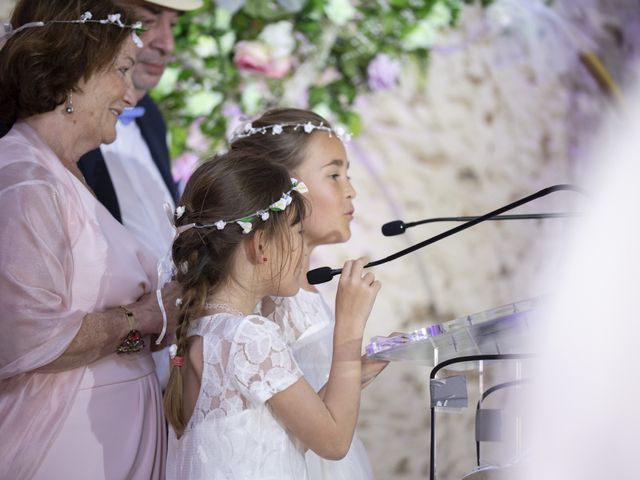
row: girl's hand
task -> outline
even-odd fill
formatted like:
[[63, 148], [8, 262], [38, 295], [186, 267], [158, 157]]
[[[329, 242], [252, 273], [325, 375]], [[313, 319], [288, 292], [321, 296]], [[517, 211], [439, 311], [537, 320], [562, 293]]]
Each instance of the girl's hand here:
[[374, 274], [369, 271], [365, 273], [363, 268], [368, 262], [368, 258], [362, 257], [356, 260], [347, 261], [343, 267], [336, 296], [336, 327], [346, 328], [356, 335], [361, 336], [378, 292], [381, 287], [381, 283], [375, 279]]
[[[367, 386], [378, 376], [380, 372], [386, 368], [390, 361], [371, 358], [365, 353], [361, 358], [361, 388], [363, 389]], [[402, 335], [402, 332], [392, 332], [389, 337], [398, 335]]]

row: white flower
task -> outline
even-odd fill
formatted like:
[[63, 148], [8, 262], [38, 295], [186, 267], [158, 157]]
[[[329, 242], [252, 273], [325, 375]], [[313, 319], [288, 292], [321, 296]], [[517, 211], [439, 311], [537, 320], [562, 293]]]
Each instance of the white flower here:
[[325, 12], [328, 18], [335, 24], [339, 26], [343, 25], [355, 15], [356, 11], [350, 0], [330, 0], [325, 7]]
[[421, 48], [427, 49], [433, 46], [437, 37], [437, 33], [436, 29], [428, 17], [420, 21], [413, 30], [411, 30], [404, 40], [404, 46], [409, 51]]
[[278, 135], [282, 133], [283, 132], [283, 128], [281, 125], [277, 124], [273, 126], [272, 130], [272, 134], [274, 135]]
[[143, 48], [144, 46], [144, 44], [138, 35], [135, 31], [132, 31], [131, 33], [131, 37], [133, 42], [136, 46], [138, 48]]
[[282, 199], [284, 199], [286, 206], [290, 205], [292, 201], [292, 197], [288, 193], [284, 193]]
[[225, 8], [216, 8], [214, 11], [214, 28], [220, 30], [228, 30], [231, 26], [232, 12]]
[[267, 211], [259, 211], [258, 213], [263, 221], [266, 221], [270, 216], [269, 212]]
[[195, 92], [188, 97], [185, 106], [185, 112], [187, 115], [195, 117], [203, 115], [210, 115], [213, 109], [221, 103], [224, 97], [222, 93], [216, 91], [204, 90], [199, 90], [201, 91]]
[[175, 212], [176, 218], [176, 219], [180, 219], [185, 212], [185, 206], [181, 206], [183, 205], [177, 207]]
[[176, 90], [177, 83], [180, 72], [179, 68], [171, 67], [167, 67], [164, 72], [158, 84], [153, 90], [158, 93], [163, 95], [167, 95]]
[[[299, 193], [303, 194], [308, 192], [308, 188], [304, 182], [297, 182], [297, 180], [296, 180], [296, 184], [292, 187], [292, 190], [296, 191]], [[291, 179], [294, 180], [295, 180], [295, 179]]]
[[202, 35], [198, 37], [198, 38], [194, 47], [194, 52], [201, 58], [215, 57], [218, 53], [218, 48], [215, 40], [212, 36], [208, 35]]
[[178, 307], [181, 305], [182, 305], [182, 298], [177, 298], [175, 302], [175, 306]]
[[287, 21], [279, 21], [279, 22], [268, 24], [262, 31], [259, 36], [260, 41], [261, 40], [268, 46], [270, 54], [275, 58], [281, 58], [289, 56], [294, 51], [295, 45], [295, 40], [293, 36], [293, 26], [291, 22]]
[[315, 126], [310, 122], [309, 122], [304, 125], [304, 129], [305, 133], [310, 133], [314, 130]]
[[81, 16], [80, 19], [82, 22], [86, 22], [88, 20], [92, 19], [92, 14], [90, 11], [86, 11], [88, 12], [84, 12]]
[[175, 358], [177, 354], [177, 345], [175, 344], [171, 344], [169, 348], [169, 354], [171, 359]]
[[119, 14], [111, 14], [107, 16], [107, 19], [109, 23], [118, 24], [116, 25], [122, 26], [124, 26], [123, 25], [120, 19], [121, 18], [121, 14], [117, 13]]
[[235, 222], [242, 228], [242, 232], [243, 234], [247, 234], [251, 232], [252, 230], [252, 224], [253, 223], [249, 222], [239, 220]]
[[215, 227], [219, 230], [223, 230], [225, 228], [226, 224], [226, 222], [222, 220], [220, 220], [214, 223]]
[[233, 48], [236, 42], [236, 35], [234, 31], [229, 31], [220, 37], [219, 40], [221, 54], [226, 55], [230, 54], [233, 50]]
[[441, 2], [437, 2], [432, 8], [428, 16], [431, 23], [435, 28], [442, 28], [448, 26], [450, 23], [452, 18], [451, 15], [451, 10], [445, 5]]
[[286, 209], [287, 203], [286, 199], [283, 194], [283, 196], [278, 201], [270, 205], [269, 209], [276, 211], [283, 211]]

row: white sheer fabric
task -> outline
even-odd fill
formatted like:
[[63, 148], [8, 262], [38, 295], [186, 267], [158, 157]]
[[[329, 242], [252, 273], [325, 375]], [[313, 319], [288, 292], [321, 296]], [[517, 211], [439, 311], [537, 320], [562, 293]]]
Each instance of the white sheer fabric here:
[[243, 317], [225, 312], [200, 318], [189, 329], [189, 336], [201, 336], [203, 340], [203, 367], [200, 392], [192, 415], [181, 438], [177, 439], [174, 432], [170, 431], [167, 468], [167, 479], [231, 479], [298, 480], [307, 478], [302, 445], [279, 424], [265, 402], [274, 395], [287, 388], [301, 378], [302, 374], [278, 327], [269, 319], [256, 315]]
[[[284, 337], [292, 350], [293, 354], [307, 381], [318, 392], [328, 380], [332, 360], [333, 344], [334, 315], [320, 294], [300, 289], [296, 296], [273, 298], [277, 308], [270, 317], [282, 329]], [[326, 460], [309, 450], [305, 456], [310, 480], [369, 480], [373, 478], [373, 474], [365, 447], [355, 434], [348, 455], [338, 461]]]

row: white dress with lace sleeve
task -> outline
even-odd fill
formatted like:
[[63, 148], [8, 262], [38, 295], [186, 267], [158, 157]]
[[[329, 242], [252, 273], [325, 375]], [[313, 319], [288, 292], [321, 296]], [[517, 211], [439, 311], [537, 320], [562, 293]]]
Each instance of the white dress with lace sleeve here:
[[[332, 360], [333, 345], [334, 315], [320, 294], [300, 289], [296, 296], [272, 298], [277, 307], [270, 317], [282, 330], [285, 339], [292, 350], [296, 361], [310, 385], [317, 391], [325, 385], [328, 379]], [[338, 461], [326, 460], [309, 450], [305, 456], [310, 480], [372, 480], [373, 475], [366, 449], [355, 433], [348, 455]]]
[[201, 336], [203, 340], [203, 367], [200, 391], [193, 413], [180, 439], [170, 430], [167, 466], [167, 479], [239, 479], [262, 479], [266, 480], [307, 479], [303, 446], [280, 425], [266, 403], [273, 395], [287, 388], [301, 378], [302, 374], [278, 326], [273, 321], [258, 315], [240, 316], [227, 313], [220, 313], [198, 319], [189, 329], [189, 336]]

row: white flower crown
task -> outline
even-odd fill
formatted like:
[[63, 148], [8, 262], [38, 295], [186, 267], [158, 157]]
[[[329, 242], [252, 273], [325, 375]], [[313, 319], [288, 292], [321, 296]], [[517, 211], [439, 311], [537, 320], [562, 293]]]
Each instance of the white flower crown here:
[[13, 30], [11, 23], [2, 23], [3, 33], [0, 37], [0, 42], [6, 41], [16, 34], [25, 29], [32, 28], [43, 27], [50, 24], [75, 24], [96, 23], [106, 25], [115, 25], [121, 28], [128, 28], [132, 29], [132, 39], [138, 48], [142, 48], [143, 44], [136, 31], [143, 28], [142, 22], [139, 21], [132, 24], [124, 24], [121, 20], [121, 14], [109, 14], [106, 19], [98, 20], [93, 20], [91, 12], [87, 11], [81, 15], [80, 19], [74, 20], [59, 20], [39, 21], [29, 22]]
[[[177, 234], [181, 233], [191, 228], [211, 228], [215, 227], [218, 230], [223, 230], [227, 224], [236, 224], [240, 226], [243, 234], [247, 234], [251, 232], [253, 227], [253, 220], [259, 217], [263, 221], [268, 220], [271, 211], [276, 212], [284, 211], [292, 201], [291, 192], [295, 191], [303, 194], [308, 192], [308, 189], [304, 183], [294, 178], [291, 178], [291, 187], [288, 191], [283, 193], [280, 199], [267, 207], [244, 217], [232, 220], [219, 220], [211, 224], [207, 224], [193, 223], [181, 226], [177, 228]], [[175, 213], [176, 219], [180, 219], [185, 212], [185, 206], [177, 206]]]
[[283, 133], [285, 128], [290, 128], [294, 131], [301, 129], [305, 133], [309, 134], [316, 130], [328, 132], [329, 136], [334, 135], [339, 138], [342, 142], [349, 142], [352, 136], [342, 127], [337, 127], [333, 129], [323, 124], [323, 122], [316, 124], [309, 122], [305, 123], [282, 123], [272, 124], [260, 127], [254, 128], [251, 123], [245, 124], [243, 128], [235, 132], [229, 139], [229, 143], [232, 143], [238, 139], [248, 137], [257, 134], [265, 134], [270, 131], [272, 135], [279, 135]]

